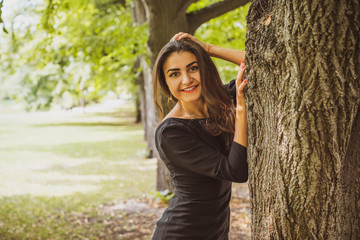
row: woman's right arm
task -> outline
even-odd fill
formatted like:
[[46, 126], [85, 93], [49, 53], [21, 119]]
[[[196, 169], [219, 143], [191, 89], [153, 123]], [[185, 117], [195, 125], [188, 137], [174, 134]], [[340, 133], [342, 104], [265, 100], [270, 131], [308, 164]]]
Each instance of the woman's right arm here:
[[236, 182], [246, 182], [248, 178], [247, 148], [233, 141], [228, 155], [222, 153], [217, 149], [204, 142], [192, 129], [180, 122], [170, 119], [157, 128], [155, 135], [156, 145], [159, 155], [167, 164], [170, 163], [174, 166], [178, 166], [189, 171], [203, 175], [219, 179]]

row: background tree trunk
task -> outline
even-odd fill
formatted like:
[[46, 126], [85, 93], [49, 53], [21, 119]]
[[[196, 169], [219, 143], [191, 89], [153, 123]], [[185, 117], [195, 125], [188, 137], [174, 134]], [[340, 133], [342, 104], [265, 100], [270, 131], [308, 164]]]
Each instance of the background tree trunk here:
[[266, 1], [261, 0], [252, 2], [247, 18], [248, 23], [246, 49], [247, 53], [246, 58], [248, 86], [247, 98], [249, 127], [249, 146], [248, 151], [250, 175], [249, 184], [252, 207], [252, 239], [359, 239], [360, 233], [360, 73], [360, 8], [358, 0], [325, 1], [293, 0]]
[[136, 115], [135, 121], [136, 123], [140, 123], [142, 122], [141, 109], [140, 95], [138, 93], [136, 97], [135, 95], [136, 98], [135, 99]]
[[[179, 12], [179, 10], [183, 4], [183, 1], [176, 0], [172, 1], [164, 0], [145, 0], [148, 20], [149, 24], [149, 31], [150, 33], [148, 43], [148, 50], [150, 61], [150, 66], [147, 67], [151, 69], [155, 62], [157, 55], [161, 49], [170, 39], [175, 33], [188, 30], [184, 27], [186, 24], [185, 13], [186, 9], [183, 9], [183, 12]], [[173, 191], [173, 187], [171, 181], [169, 173], [165, 165], [158, 156], [155, 146], [154, 137], [154, 133], [159, 120], [157, 113], [154, 107], [154, 111], [147, 111], [147, 117], [151, 117], [152, 121], [148, 121], [148, 126], [147, 141], [149, 146], [152, 150], [153, 156], [157, 158], [157, 172], [156, 189], [159, 191], [166, 190]], [[150, 97], [153, 104], [153, 92], [151, 84], [152, 80], [151, 74], [149, 74], [147, 79], [145, 79], [149, 86], [145, 93]], [[162, 105], [165, 107], [168, 105], [164, 104]]]
[[[141, 56], [137, 58], [136, 68], [143, 68], [142, 72], [138, 76], [137, 82], [139, 86], [139, 94], [141, 113], [141, 121], [144, 128], [144, 137], [146, 140], [154, 137], [153, 133], [152, 135], [155, 115], [151, 113], [156, 111], [155, 106], [153, 102], [151, 80], [151, 70], [147, 64], [145, 56]], [[134, 4], [132, 9], [132, 13], [134, 21], [139, 25], [141, 25], [147, 22], [145, 7], [142, 0], [134, 0]], [[154, 148], [154, 141], [147, 141], [147, 148], [149, 152], [147, 157], [153, 157], [152, 149]]]

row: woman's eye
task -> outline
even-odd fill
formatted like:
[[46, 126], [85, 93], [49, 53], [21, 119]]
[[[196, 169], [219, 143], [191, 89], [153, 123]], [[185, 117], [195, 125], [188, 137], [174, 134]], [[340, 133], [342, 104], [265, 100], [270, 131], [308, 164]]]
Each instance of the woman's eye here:
[[174, 72], [170, 74], [170, 77], [174, 77], [178, 76], [178, 73], [176, 72]]
[[192, 66], [190, 69], [191, 72], [194, 72], [199, 70], [199, 67], [197, 66]]

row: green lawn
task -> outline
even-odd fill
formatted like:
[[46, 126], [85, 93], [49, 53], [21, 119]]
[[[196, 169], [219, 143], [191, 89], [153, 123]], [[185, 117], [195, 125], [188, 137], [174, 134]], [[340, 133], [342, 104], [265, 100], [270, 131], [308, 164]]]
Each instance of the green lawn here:
[[81, 110], [28, 113], [0, 113], [0, 239], [112, 239], [107, 237], [106, 219], [110, 218], [101, 210], [104, 206], [109, 205], [132, 198], [140, 198], [154, 193], [155, 185], [156, 161], [152, 159], [145, 159], [143, 155], [146, 145], [143, 139], [143, 131], [141, 125], [134, 124], [133, 109], [127, 105], [114, 108], [105, 105], [88, 108], [85, 113]]

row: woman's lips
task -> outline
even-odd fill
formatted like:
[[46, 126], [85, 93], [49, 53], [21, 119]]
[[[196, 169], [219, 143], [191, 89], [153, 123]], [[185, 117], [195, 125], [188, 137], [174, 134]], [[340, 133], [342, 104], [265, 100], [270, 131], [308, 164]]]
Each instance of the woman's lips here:
[[181, 90], [182, 91], [188, 93], [190, 93], [196, 91], [198, 86], [200, 85], [194, 85], [196, 86], [192, 86], [188, 88]]

